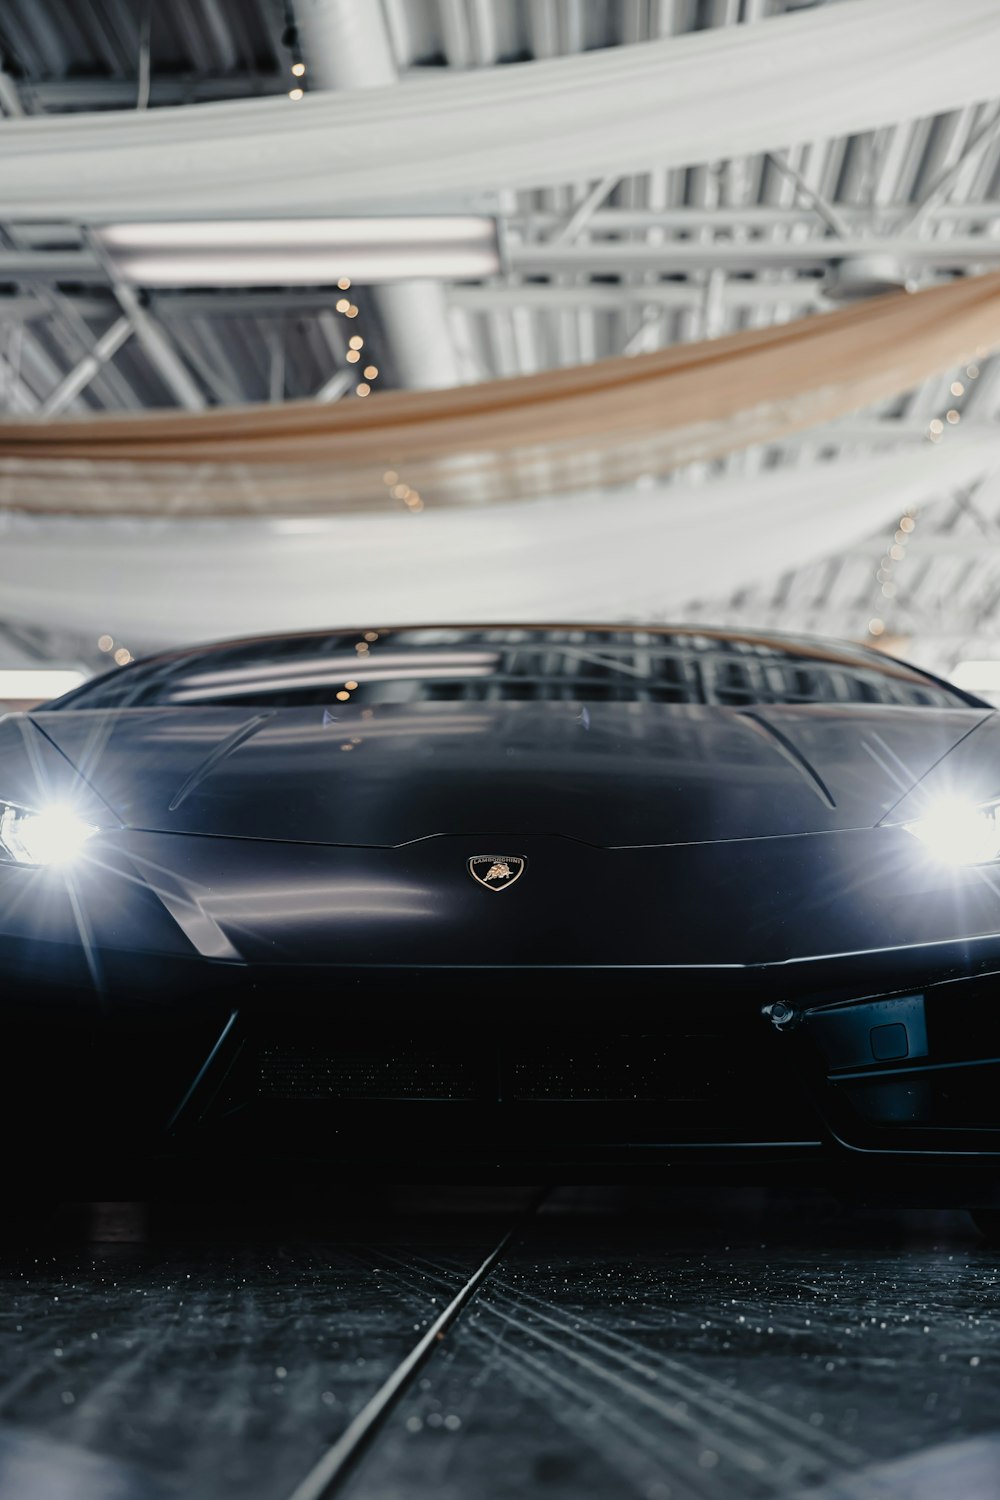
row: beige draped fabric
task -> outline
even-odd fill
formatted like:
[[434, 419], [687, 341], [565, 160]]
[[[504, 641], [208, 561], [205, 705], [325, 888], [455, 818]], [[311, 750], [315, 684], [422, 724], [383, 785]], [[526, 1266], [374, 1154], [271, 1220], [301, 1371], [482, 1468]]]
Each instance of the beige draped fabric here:
[[896, 293], [825, 315], [647, 354], [453, 389], [346, 398], [336, 406], [304, 402], [187, 412], [159, 411], [48, 421], [37, 418], [0, 421], [0, 506], [28, 511], [86, 514], [327, 514], [399, 509], [392, 483], [406, 484], [435, 507], [531, 498], [625, 483], [786, 435], [909, 390], [929, 377], [1000, 346], [1000, 272], [910, 294]]

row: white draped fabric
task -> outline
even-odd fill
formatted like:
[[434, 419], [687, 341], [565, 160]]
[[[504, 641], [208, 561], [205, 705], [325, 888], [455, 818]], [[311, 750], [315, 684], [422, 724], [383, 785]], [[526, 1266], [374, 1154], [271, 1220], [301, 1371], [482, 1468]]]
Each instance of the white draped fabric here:
[[111, 635], [134, 648], [269, 631], [414, 622], [589, 619], [610, 621], [679, 614], [692, 598], [716, 596], [848, 548], [918, 505], [1000, 465], [1000, 434], [975, 441], [955, 434], [939, 446], [704, 484], [683, 483], [664, 489], [407, 515], [349, 516], [295, 521], [64, 519], [7, 514], [0, 528], [0, 614], [6, 619]]
[[800, 139], [839, 136], [954, 109], [997, 95], [1000, 6], [993, 0], [844, 0], [797, 14], [561, 58], [443, 75], [391, 87], [174, 108], [4, 121], [0, 169], [0, 198], [5, 216], [98, 219], [233, 214], [324, 214], [375, 209], [501, 188], [531, 187], [701, 162], [780, 148]]

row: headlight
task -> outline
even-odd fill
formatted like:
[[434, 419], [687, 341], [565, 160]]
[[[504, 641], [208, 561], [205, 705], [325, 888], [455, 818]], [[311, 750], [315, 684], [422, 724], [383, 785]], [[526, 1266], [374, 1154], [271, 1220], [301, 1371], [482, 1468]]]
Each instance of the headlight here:
[[0, 860], [34, 866], [62, 866], [68, 864], [80, 854], [88, 840], [98, 831], [96, 826], [87, 822], [69, 807], [57, 805], [38, 810], [0, 802]]
[[971, 866], [985, 864], [1000, 860], [1000, 799], [977, 805], [964, 803], [957, 799], [942, 802], [933, 807], [925, 817], [903, 825], [907, 831], [922, 841], [934, 858], [950, 866]]

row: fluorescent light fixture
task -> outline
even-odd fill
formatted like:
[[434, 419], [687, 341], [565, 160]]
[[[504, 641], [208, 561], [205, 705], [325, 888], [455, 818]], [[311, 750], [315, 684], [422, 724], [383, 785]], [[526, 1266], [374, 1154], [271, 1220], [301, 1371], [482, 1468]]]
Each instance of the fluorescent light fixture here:
[[958, 663], [951, 673], [951, 680], [957, 687], [972, 693], [1000, 693], [1000, 659], [969, 659]]
[[39, 667], [20, 669], [0, 669], [0, 700], [27, 701], [43, 702], [60, 696], [81, 685], [88, 678], [85, 673], [76, 669], [52, 669]]
[[344, 276], [363, 285], [409, 279], [475, 279], [497, 273], [501, 268], [497, 223], [491, 216], [437, 216], [144, 222], [104, 225], [92, 233], [123, 279], [143, 287], [333, 285]]

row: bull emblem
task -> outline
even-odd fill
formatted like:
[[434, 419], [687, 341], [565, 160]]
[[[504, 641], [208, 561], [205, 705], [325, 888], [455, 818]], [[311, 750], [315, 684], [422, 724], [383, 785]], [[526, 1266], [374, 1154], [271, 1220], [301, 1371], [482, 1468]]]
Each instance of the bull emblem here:
[[526, 866], [526, 860], [523, 856], [499, 855], [483, 855], [469, 858], [467, 862], [468, 871], [478, 884], [491, 891], [496, 892], [510, 889], [520, 877]]

